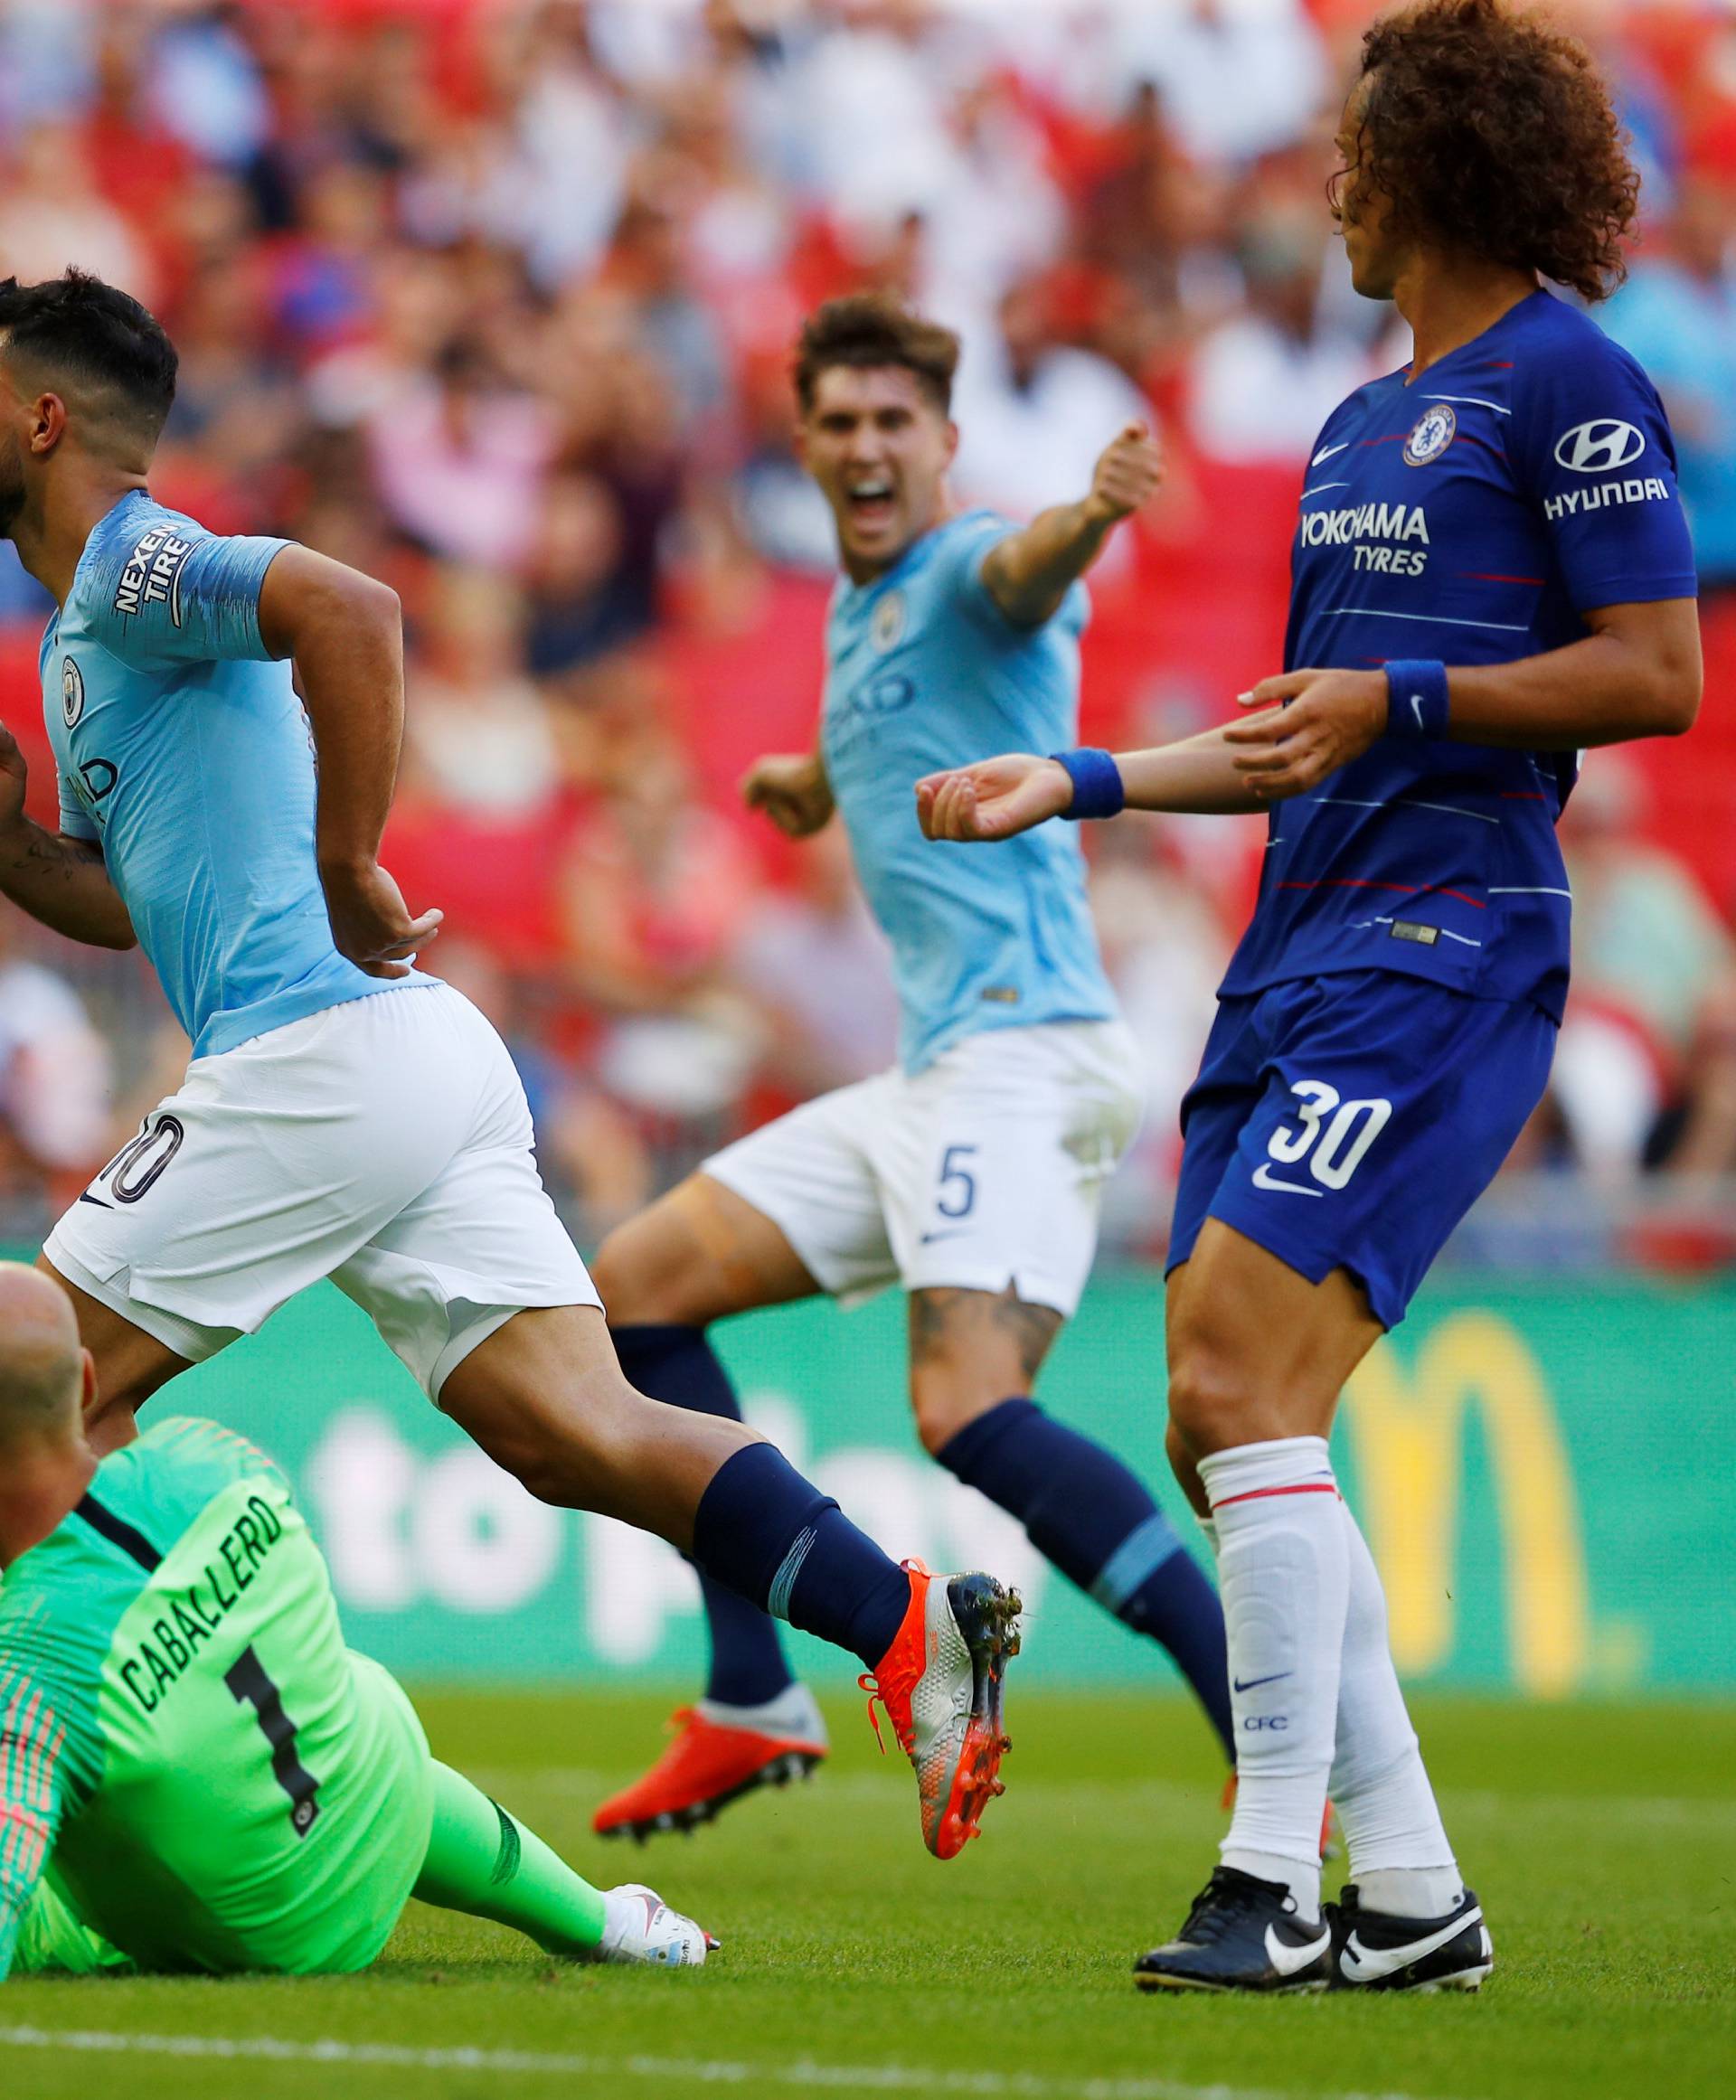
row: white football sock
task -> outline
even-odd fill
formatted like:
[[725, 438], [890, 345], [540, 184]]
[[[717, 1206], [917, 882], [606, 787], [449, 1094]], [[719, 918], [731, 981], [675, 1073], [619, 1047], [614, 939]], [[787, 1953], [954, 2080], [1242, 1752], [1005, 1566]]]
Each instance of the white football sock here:
[[1464, 1888], [1423, 1764], [1392, 1660], [1384, 1594], [1370, 1549], [1349, 1509], [1338, 1505], [1348, 1549], [1349, 1597], [1344, 1638], [1331, 1791], [1344, 1829], [1350, 1874], [1368, 1908], [1406, 1916], [1437, 1917], [1453, 1909]]
[[1348, 1601], [1348, 1539], [1325, 1438], [1306, 1436], [1250, 1444], [1202, 1459], [1198, 1469], [1211, 1502], [1227, 1634], [1239, 1785], [1231, 1830], [1220, 1850], [1224, 1864], [1288, 1887], [1299, 1915], [1313, 1919], [1320, 1908], [1319, 1836], [1335, 1741], [1341, 1654]]

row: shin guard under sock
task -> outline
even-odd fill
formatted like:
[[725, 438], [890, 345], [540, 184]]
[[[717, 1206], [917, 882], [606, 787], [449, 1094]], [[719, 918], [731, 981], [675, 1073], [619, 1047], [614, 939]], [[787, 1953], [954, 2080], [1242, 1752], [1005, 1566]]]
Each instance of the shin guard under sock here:
[[1231, 1830], [1221, 1850], [1225, 1863], [1263, 1879], [1287, 1882], [1304, 1917], [1319, 1914], [1319, 1836], [1335, 1746], [1341, 1661], [1348, 1606], [1349, 1545], [1326, 1440], [1316, 1436], [1253, 1443], [1212, 1454], [1198, 1462], [1217, 1535], [1219, 1572], [1227, 1630], [1239, 1781]]
[[1463, 1886], [1410, 1719], [1391, 1653], [1384, 1595], [1372, 1553], [1347, 1505], [1339, 1505], [1348, 1543], [1349, 1590], [1342, 1658], [1331, 1785], [1345, 1839], [1350, 1875], [1368, 1907], [1420, 1918], [1445, 1916], [1458, 1900]]
[[910, 1599], [910, 1578], [904, 1570], [843, 1515], [835, 1502], [807, 1483], [771, 1445], [760, 1442], [734, 1453], [715, 1474], [701, 1500], [694, 1523], [693, 1558], [700, 1568], [775, 1616], [856, 1653], [870, 1671], [876, 1669], [892, 1644]]

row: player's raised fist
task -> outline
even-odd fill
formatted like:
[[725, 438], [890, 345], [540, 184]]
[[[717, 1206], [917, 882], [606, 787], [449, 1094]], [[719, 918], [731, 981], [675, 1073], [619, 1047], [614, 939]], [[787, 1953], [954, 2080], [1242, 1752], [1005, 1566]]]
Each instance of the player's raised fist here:
[[335, 868], [323, 864], [319, 871], [335, 946], [367, 975], [384, 980], [409, 975], [417, 949], [434, 938], [444, 914], [433, 909], [412, 919], [395, 880], [375, 862], [358, 868]]
[[27, 781], [27, 764], [20, 747], [4, 722], [0, 722], [0, 830], [18, 822], [23, 815]]
[[794, 839], [807, 838], [823, 829], [834, 813], [834, 798], [823, 765], [816, 753], [769, 755], [755, 762], [741, 783], [741, 795], [748, 807], [762, 810], [783, 833]]
[[966, 843], [999, 841], [1026, 831], [1067, 809], [1073, 796], [1073, 783], [1067, 771], [1054, 760], [1028, 754], [1009, 754], [924, 777], [915, 786], [919, 822], [929, 839]]
[[1098, 516], [1114, 523], [1144, 505], [1156, 494], [1164, 475], [1161, 449], [1149, 427], [1143, 421], [1128, 422], [1100, 455], [1096, 464], [1088, 504]]

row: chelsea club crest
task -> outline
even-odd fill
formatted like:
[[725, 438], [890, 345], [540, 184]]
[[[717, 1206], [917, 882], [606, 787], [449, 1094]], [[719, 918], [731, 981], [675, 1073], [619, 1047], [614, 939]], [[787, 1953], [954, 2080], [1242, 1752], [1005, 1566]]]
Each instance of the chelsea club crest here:
[[902, 637], [907, 621], [903, 590], [895, 589], [885, 594], [875, 607], [871, 620], [871, 640], [876, 652], [885, 654], [893, 648]]
[[1429, 408], [1419, 419], [1404, 445], [1401, 457], [1405, 464], [1413, 466], [1428, 464], [1439, 457], [1452, 443], [1456, 434], [1456, 417], [1451, 405], [1438, 403]]
[[85, 691], [82, 677], [76, 662], [69, 654], [62, 656], [61, 672], [61, 685], [63, 720], [69, 730], [77, 724], [81, 717], [85, 704]]

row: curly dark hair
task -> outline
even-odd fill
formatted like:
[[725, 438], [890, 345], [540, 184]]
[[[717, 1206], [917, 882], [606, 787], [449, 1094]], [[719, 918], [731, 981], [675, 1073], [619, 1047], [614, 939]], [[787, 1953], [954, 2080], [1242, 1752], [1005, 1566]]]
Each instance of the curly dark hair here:
[[944, 416], [949, 411], [951, 386], [961, 350], [958, 336], [923, 317], [888, 294], [864, 291], [835, 297], [823, 304], [805, 323], [797, 344], [792, 376], [803, 411], [812, 408], [816, 383], [822, 371], [839, 365], [856, 368], [901, 366], [912, 372]]
[[1389, 200], [1393, 231], [1536, 272], [1595, 301], [1609, 295], [1626, 276], [1620, 246], [1636, 216], [1639, 180], [1606, 88], [1581, 42], [1495, 0], [1427, 0], [1377, 22], [1364, 36], [1361, 72], [1368, 83], [1354, 177]]

